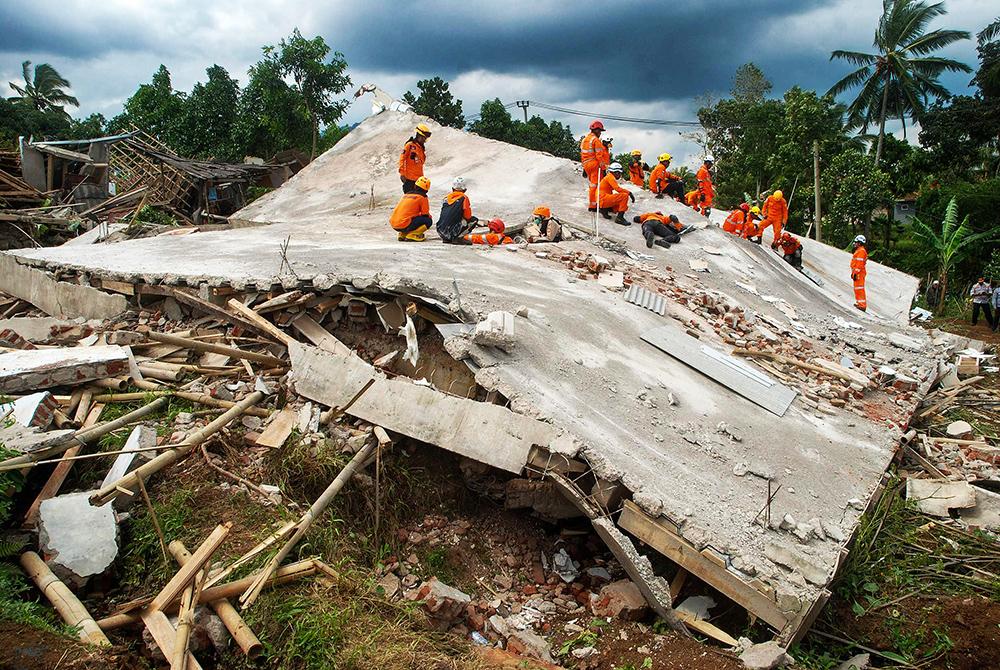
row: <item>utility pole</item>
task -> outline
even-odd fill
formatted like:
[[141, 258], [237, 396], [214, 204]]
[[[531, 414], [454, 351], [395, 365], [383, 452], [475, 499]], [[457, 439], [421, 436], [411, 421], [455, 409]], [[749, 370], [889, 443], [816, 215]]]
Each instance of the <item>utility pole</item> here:
[[528, 109], [530, 101], [526, 100], [516, 101], [517, 107], [522, 108], [524, 115], [524, 122], [527, 123], [528, 121]]
[[822, 221], [821, 208], [820, 179], [819, 144], [818, 140], [814, 140], [813, 144], [814, 172], [815, 222], [816, 229], [815, 238], [817, 242], [822, 242], [821, 221]]

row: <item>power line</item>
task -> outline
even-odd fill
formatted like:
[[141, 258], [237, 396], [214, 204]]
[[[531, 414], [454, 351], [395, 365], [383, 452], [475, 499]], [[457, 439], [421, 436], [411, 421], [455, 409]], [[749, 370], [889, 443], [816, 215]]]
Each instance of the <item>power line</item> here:
[[621, 122], [653, 125], [687, 127], [700, 127], [702, 123], [695, 121], [684, 121], [649, 119], [603, 114], [551, 105], [535, 101], [528, 101], [529, 104], [544, 109], [574, 115], [612, 120]]

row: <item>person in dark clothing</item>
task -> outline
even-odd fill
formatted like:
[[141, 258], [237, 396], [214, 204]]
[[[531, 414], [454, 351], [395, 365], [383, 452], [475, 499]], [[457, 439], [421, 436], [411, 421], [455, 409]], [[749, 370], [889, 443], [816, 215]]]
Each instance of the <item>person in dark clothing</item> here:
[[465, 235], [472, 232], [478, 222], [477, 218], [473, 216], [470, 201], [466, 193], [467, 189], [466, 183], [463, 177], [457, 177], [453, 182], [453, 190], [443, 201], [440, 215], [437, 224], [437, 230], [442, 242], [453, 244], [463, 244]]
[[633, 218], [634, 223], [639, 223], [648, 248], [652, 248], [655, 245], [670, 249], [671, 244], [681, 242], [680, 231], [684, 228], [675, 215], [665, 215], [661, 212], [649, 212]]
[[977, 325], [980, 311], [983, 312], [988, 325], [992, 329], [994, 323], [994, 319], [990, 305], [992, 295], [993, 291], [989, 283], [985, 282], [985, 278], [980, 278], [978, 282], [970, 289], [970, 297], [973, 303], [972, 322], [972, 326]]
[[925, 294], [927, 305], [931, 310], [935, 310], [940, 303], [941, 297], [941, 288], [939, 280], [934, 280], [928, 287]]

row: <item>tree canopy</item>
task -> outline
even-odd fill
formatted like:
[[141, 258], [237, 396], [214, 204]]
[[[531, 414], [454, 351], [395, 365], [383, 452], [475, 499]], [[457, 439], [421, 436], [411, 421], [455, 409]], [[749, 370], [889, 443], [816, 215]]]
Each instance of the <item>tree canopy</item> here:
[[408, 90], [403, 96], [403, 101], [410, 105], [417, 114], [430, 117], [442, 125], [462, 129], [465, 125], [465, 118], [463, 114], [462, 101], [454, 98], [449, 89], [449, 84], [438, 76], [431, 79], [420, 80], [416, 83], [420, 94], [416, 96]]

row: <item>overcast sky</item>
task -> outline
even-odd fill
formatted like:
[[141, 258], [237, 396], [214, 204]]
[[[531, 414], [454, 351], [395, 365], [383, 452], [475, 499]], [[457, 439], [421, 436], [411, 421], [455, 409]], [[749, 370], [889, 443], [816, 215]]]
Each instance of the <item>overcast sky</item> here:
[[[881, 0], [674, 0], [667, 2], [620, 0], [600, 5], [565, 1], [498, 2], [429, 0], [292, 2], [287, 0], [196, 1], [192, 0], [4, 0], [0, 5], [0, 81], [19, 80], [22, 60], [50, 63], [71, 82], [81, 105], [75, 116], [98, 112], [110, 117], [120, 112], [122, 102], [163, 63], [172, 72], [174, 88], [186, 91], [216, 62], [245, 84], [247, 69], [259, 59], [261, 45], [274, 44], [297, 27], [307, 36], [322, 35], [331, 47], [344, 53], [354, 85], [372, 82], [398, 97], [420, 78], [443, 76], [464, 104], [466, 115], [476, 114], [482, 100], [498, 97], [505, 103], [525, 99], [601, 113], [674, 120], [696, 120], [697, 96], [727, 94], [736, 67], [750, 60], [760, 65], [779, 94], [794, 84], [824, 92], [849, 69], [845, 62], [828, 62], [833, 48], [869, 51]], [[648, 159], [666, 150], [693, 165], [698, 149], [670, 128], [607, 123], [617, 151], [641, 148]], [[986, 0], [947, 0], [948, 15], [935, 26], [978, 32], [1000, 13], [1000, 4]], [[970, 40], [952, 46], [944, 54], [976, 67], [975, 42]], [[576, 135], [583, 133], [589, 119], [536, 110], [545, 118], [568, 122]], [[371, 111], [367, 99], [350, 107], [344, 122], [359, 122]], [[969, 75], [945, 76], [944, 82], [953, 92], [966, 92]]]

